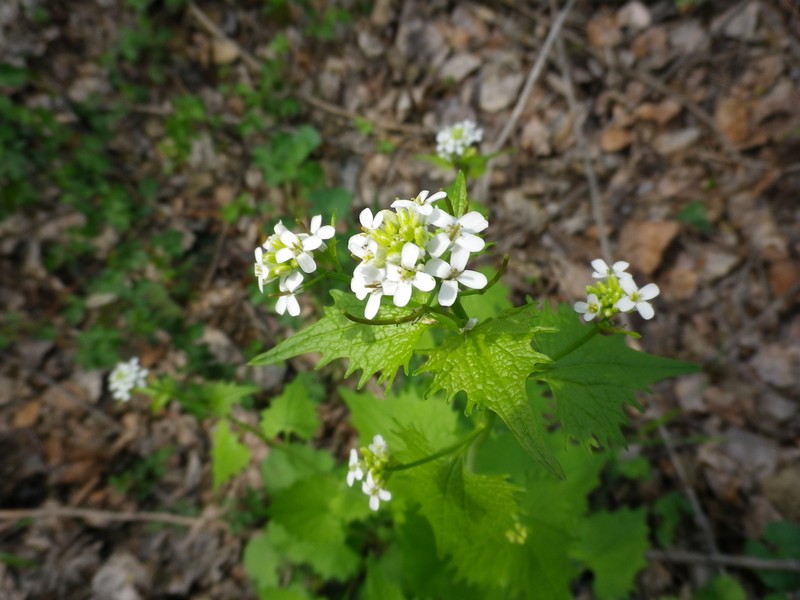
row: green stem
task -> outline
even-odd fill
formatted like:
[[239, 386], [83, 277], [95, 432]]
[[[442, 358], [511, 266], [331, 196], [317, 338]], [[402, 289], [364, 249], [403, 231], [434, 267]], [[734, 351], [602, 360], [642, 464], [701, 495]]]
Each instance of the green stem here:
[[456, 317], [461, 320], [462, 324], [468, 322], [469, 318], [465, 310], [457, 298], [451, 307]]
[[227, 415], [226, 418], [229, 422], [235, 425], [241, 429], [255, 435], [269, 447], [275, 446], [275, 442], [269, 438], [258, 428], [240, 420], [231, 415]]
[[593, 324], [589, 331], [574, 342], [558, 353], [550, 357], [555, 362], [560, 360], [583, 345], [589, 342], [600, 330], [596, 324]]
[[486, 440], [493, 426], [497, 414], [493, 411], [490, 410], [485, 413], [486, 415], [485, 423], [483, 428], [482, 434], [476, 438], [469, 448], [466, 461], [467, 466], [470, 471], [474, 471], [474, 466], [477, 455], [478, 452]]
[[490, 426], [488, 425], [477, 429], [467, 436], [458, 442], [424, 458], [408, 463], [387, 466], [385, 470], [391, 472], [406, 470], [428, 463], [450, 454], [473, 441], [485, 433]]
[[358, 317], [347, 312], [343, 313], [346, 318], [356, 323], [368, 325], [394, 325], [413, 321], [419, 318], [426, 311], [424, 306], [416, 309], [408, 315], [394, 319], [369, 319]]
[[460, 293], [460, 296], [466, 296], [484, 293], [498, 282], [506, 271], [509, 261], [509, 255], [505, 253], [501, 266], [497, 272], [484, 288], [477, 290], [467, 290]]

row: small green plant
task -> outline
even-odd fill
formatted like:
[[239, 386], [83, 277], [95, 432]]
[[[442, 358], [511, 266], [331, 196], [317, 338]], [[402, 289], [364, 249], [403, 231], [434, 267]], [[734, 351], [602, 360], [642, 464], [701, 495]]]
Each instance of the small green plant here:
[[713, 226], [708, 219], [706, 207], [702, 202], [692, 201], [682, 208], [677, 215], [677, 219], [681, 222], [695, 229], [699, 232], [705, 234], [710, 234], [713, 230]]
[[109, 477], [109, 483], [118, 491], [123, 494], [130, 494], [139, 502], [147, 500], [153, 493], [155, 487], [168, 470], [168, 463], [175, 450], [170, 446], [165, 446], [158, 449], [152, 454], [135, 461], [130, 468], [118, 475]]

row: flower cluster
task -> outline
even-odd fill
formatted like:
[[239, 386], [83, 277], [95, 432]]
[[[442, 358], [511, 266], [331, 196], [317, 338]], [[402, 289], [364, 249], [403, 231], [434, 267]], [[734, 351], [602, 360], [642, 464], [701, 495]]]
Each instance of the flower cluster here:
[[436, 137], [437, 147], [437, 153], [439, 157], [445, 160], [451, 160], [463, 156], [467, 148], [480, 142], [483, 136], [483, 130], [476, 125], [473, 121], [466, 120], [449, 127], [438, 132]]
[[385, 209], [373, 214], [368, 207], [359, 214], [362, 231], [349, 239], [348, 248], [352, 255], [361, 261], [354, 271], [350, 288], [360, 300], [367, 298], [364, 317], [372, 320], [377, 313], [383, 296], [392, 297], [395, 306], [402, 307], [407, 305], [415, 288], [422, 292], [432, 292], [437, 285], [436, 278], [441, 281], [437, 300], [442, 307], [455, 304], [460, 285], [475, 289], [483, 289], [487, 284], [486, 276], [478, 272], [465, 269], [470, 255], [485, 248], [485, 242], [478, 234], [488, 227], [488, 221], [478, 212], [469, 212], [458, 218], [439, 208], [434, 208], [433, 203], [447, 197], [442, 190], [430, 196], [426, 189], [413, 199], [397, 199], [391, 206], [393, 210]]
[[362, 490], [369, 498], [370, 508], [374, 511], [378, 510], [380, 501], [386, 502], [392, 499], [391, 493], [385, 489], [386, 478], [385, 469], [389, 461], [389, 453], [388, 446], [381, 435], [375, 435], [372, 443], [366, 448], [362, 448], [360, 452], [363, 458], [359, 458], [359, 452], [354, 448], [350, 450], [349, 468], [347, 476], [347, 483], [351, 488], [356, 480], [363, 481]]
[[622, 261], [617, 261], [610, 267], [601, 259], [596, 259], [591, 262], [594, 271], [591, 276], [599, 281], [593, 286], [587, 286], [587, 301], [579, 301], [574, 304], [574, 310], [583, 315], [584, 320], [588, 322], [597, 317], [601, 320], [610, 318], [620, 312], [628, 313], [636, 309], [644, 319], [650, 320], [654, 315], [654, 310], [649, 301], [656, 297], [661, 292], [656, 284], [650, 283], [641, 288], [637, 286], [632, 277], [627, 271], [629, 263]]
[[264, 285], [278, 279], [280, 294], [276, 304], [276, 312], [283, 314], [287, 312], [292, 316], [299, 316], [300, 307], [296, 297], [304, 278], [304, 274], [313, 274], [317, 268], [312, 252], [326, 247], [324, 241], [333, 237], [335, 230], [331, 225], [322, 225], [322, 215], [312, 217], [308, 232], [294, 233], [279, 222], [274, 226], [274, 234], [269, 236], [262, 246], [255, 248], [255, 274], [258, 279], [259, 289], [263, 293]]
[[125, 402], [130, 400], [131, 391], [135, 388], [145, 387], [148, 370], [139, 366], [139, 359], [135, 357], [128, 361], [118, 363], [112, 371], [109, 377], [109, 388], [114, 399]]

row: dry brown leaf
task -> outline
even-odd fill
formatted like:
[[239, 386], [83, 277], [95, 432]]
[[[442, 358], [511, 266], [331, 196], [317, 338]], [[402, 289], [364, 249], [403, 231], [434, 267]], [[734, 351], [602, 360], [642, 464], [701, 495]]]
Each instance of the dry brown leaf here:
[[623, 128], [612, 125], [603, 130], [600, 141], [601, 148], [606, 152], [617, 152], [627, 148], [631, 144], [633, 137], [629, 131]]
[[641, 119], [654, 121], [661, 125], [666, 124], [681, 112], [682, 106], [677, 102], [671, 99], [666, 99], [658, 103], [651, 103], [647, 102], [640, 105], [636, 110], [636, 115]]
[[640, 271], [646, 275], [651, 275], [661, 264], [663, 253], [678, 233], [679, 227], [678, 222], [668, 221], [650, 221], [646, 222], [630, 221], [625, 224], [620, 233], [620, 242], [619, 253], [620, 257], [631, 263], [634, 269]]
[[[800, 283], [800, 265], [797, 260], [789, 259], [783, 259], [770, 263], [768, 270], [768, 277], [771, 289], [774, 295], [779, 297], [789, 292], [792, 288]], [[792, 301], [796, 301], [798, 296], [796, 294], [793, 299], [789, 299], [789, 305]]]
[[743, 144], [747, 140], [749, 132], [749, 121], [750, 109], [748, 103], [738, 98], [729, 97], [721, 99], [717, 104], [714, 117], [717, 126], [721, 134], [731, 143], [735, 145]]
[[607, 11], [600, 11], [590, 20], [586, 27], [588, 40], [591, 45], [597, 48], [612, 48], [618, 45], [622, 40], [622, 36], [615, 16]]
[[12, 423], [15, 428], [22, 428], [31, 427], [36, 424], [39, 418], [43, 404], [40, 398], [36, 400], [30, 400], [26, 402], [15, 411]]

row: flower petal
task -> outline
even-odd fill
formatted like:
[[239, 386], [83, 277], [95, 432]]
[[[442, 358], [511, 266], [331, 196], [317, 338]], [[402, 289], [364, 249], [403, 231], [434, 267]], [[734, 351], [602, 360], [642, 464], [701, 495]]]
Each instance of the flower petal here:
[[275, 254], [275, 259], [277, 263], [284, 263], [289, 261], [295, 258], [294, 252], [289, 248], [284, 247], [278, 250]]
[[408, 242], [403, 247], [401, 253], [401, 265], [406, 269], [411, 270], [415, 268], [421, 252], [421, 249], [413, 243]]
[[441, 209], [435, 208], [428, 218], [428, 223], [440, 228], [448, 228], [456, 223], [456, 218]]
[[321, 226], [322, 219], [322, 215], [316, 215], [311, 218], [310, 225], [310, 230], [312, 234], [316, 234]]
[[438, 258], [448, 250], [451, 244], [450, 238], [444, 233], [440, 233], [431, 238], [426, 247], [426, 249], [431, 256]]
[[457, 297], [458, 291], [458, 285], [456, 281], [450, 280], [444, 280], [442, 283], [438, 296], [438, 301], [441, 306], [449, 306], [453, 305]]
[[472, 253], [481, 251], [485, 246], [485, 241], [481, 238], [471, 233], [466, 232], [462, 232], [455, 242], [458, 245]]
[[654, 283], [650, 283], [639, 289], [640, 297], [643, 300], [650, 300], [654, 298], [659, 295], [660, 291], [659, 287]]
[[373, 219], [372, 211], [368, 208], [364, 208], [359, 215], [359, 221], [362, 226], [367, 229], [372, 229]]
[[316, 233], [317, 237], [323, 240], [331, 239], [335, 234], [335, 228], [330, 225], [325, 225], [320, 227]]
[[288, 312], [291, 316], [295, 317], [299, 316], [300, 312], [300, 306], [298, 301], [296, 297], [292, 294], [285, 296], [287, 303], [287, 308]]
[[488, 284], [488, 280], [485, 275], [479, 272], [471, 270], [465, 270], [458, 276], [457, 281], [463, 285], [472, 289], [483, 289]]
[[452, 269], [448, 263], [438, 258], [432, 258], [425, 264], [424, 268], [425, 272], [433, 276], [441, 279], [449, 277]]
[[616, 305], [617, 309], [623, 312], [628, 312], [634, 309], [636, 305], [629, 297], [625, 296], [617, 301]]
[[368, 298], [364, 313], [364, 318], [371, 320], [375, 317], [380, 307], [382, 294], [378, 293], [371, 293]]
[[418, 271], [414, 277], [412, 281], [413, 286], [420, 290], [424, 292], [428, 292], [434, 289], [436, 283], [433, 277], [429, 274], [422, 271]]
[[607, 277], [609, 270], [608, 266], [604, 260], [599, 258], [591, 261], [591, 266], [593, 267], [594, 271], [592, 275], [595, 278], [602, 278]]
[[482, 231], [487, 228], [489, 223], [485, 217], [476, 211], [472, 211], [467, 213], [458, 219], [458, 223], [462, 226], [462, 228], [470, 233], [476, 233]]
[[640, 315], [646, 320], [652, 319], [655, 313], [653, 308], [651, 304], [647, 302], [639, 302], [636, 304], [636, 308]]
[[313, 273], [316, 269], [316, 264], [313, 258], [310, 253], [305, 252], [301, 252], [296, 258], [299, 265], [304, 272], [309, 274]]
[[399, 282], [393, 297], [393, 303], [398, 307], [405, 307], [408, 303], [410, 299], [412, 291], [412, 287], [410, 283], [406, 282]]
[[632, 277], [627, 278], [623, 278], [619, 279], [620, 285], [627, 295], [632, 295], [638, 291], [638, 287]]

